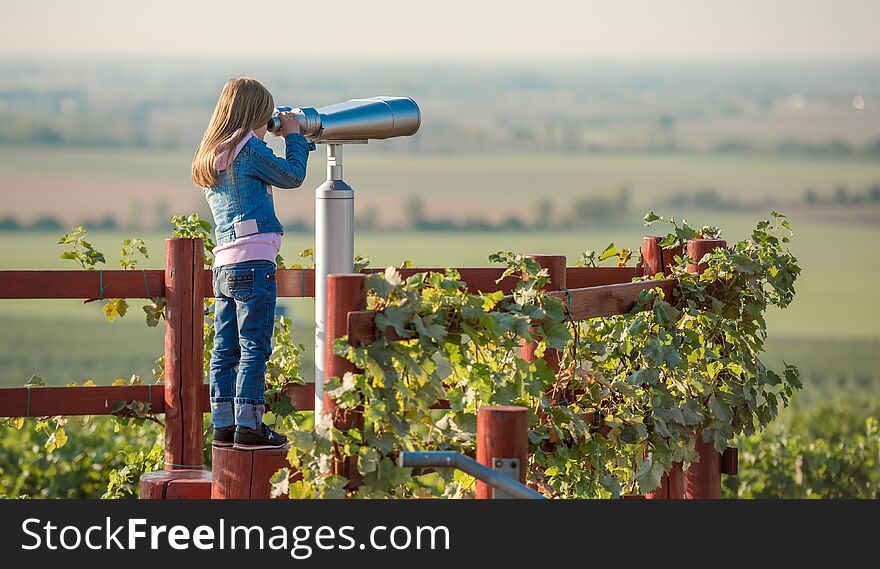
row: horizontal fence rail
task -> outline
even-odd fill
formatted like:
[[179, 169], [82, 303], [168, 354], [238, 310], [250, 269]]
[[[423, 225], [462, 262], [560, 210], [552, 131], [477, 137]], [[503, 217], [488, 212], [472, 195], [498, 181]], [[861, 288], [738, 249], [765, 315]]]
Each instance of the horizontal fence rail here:
[[577, 321], [593, 318], [626, 314], [631, 311], [643, 291], [658, 288], [662, 289], [667, 298], [671, 298], [674, 287], [677, 282], [675, 279], [656, 280], [572, 289], [565, 291], [552, 291], [547, 294], [558, 298], [567, 304], [570, 319]]
[[[151, 385], [121, 386], [9, 388], [0, 389], [0, 417], [39, 417], [63, 415], [108, 415], [113, 413], [114, 404], [120, 401], [149, 403], [151, 412], [159, 414], [165, 412], [164, 384]], [[204, 404], [202, 409], [209, 410], [206, 384], [203, 396]]]
[[[0, 270], [0, 299], [80, 299], [93, 300], [101, 298], [148, 298], [165, 296], [165, 271], [157, 269], [140, 270]], [[572, 288], [580, 288], [628, 282], [639, 273], [634, 267], [572, 267], [566, 269], [568, 285]], [[456, 268], [470, 292], [511, 292], [518, 279], [511, 275], [496, 283], [503, 273], [504, 268]], [[314, 269], [280, 269], [277, 273], [278, 296], [294, 298], [315, 297]], [[448, 269], [438, 267], [398, 269], [404, 279], [418, 273], [443, 272]], [[213, 298], [211, 270], [205, 270], [202, 294], [204, 298]], [[381, 273], [385, 269], [365, 269], [364, 273]]]
[[165, 296], [164, 270], [48, 270], [44, 271], [30, 270], [1, 270], [0, 275], [0, 299], [88, 299], [111, 298], [148, 298], [158, 296]]
[[[677, 281], [674, 278], [648, 281], [604, 285], [548, 292], [547, 295], [556, 297], [568, 303], [569, 315], [572, 320], [579, 320], [625, 314], [631, 311], [642, 291], [657, 288], [662, 289], [667, 298], [671, 298], [672, 292]], [[417, 338], [416, 332], [409, 338], [402, 337], [390, 326], [383, 330], [377, 330], [375, 323], [375, 318], [378, 312], [370, 310], [348, 312], [348, 339], [354, 345], [362, 345], [376, 340], [380, 334], [387, 340], [394, 341]]]
[[[111, 415], [115, 404], [121, 401], [126, 403], [135, 402], [149, 403], [151, 413], [160, 414], [165, 413], [165, 384], [156, 385], [72, 387], [34, 387], [0, 388], [0, 417], [39, 417], [58, 416]], [[286, 392], [298, 410], [309, 411], [314, 410], [314, 384], [289, 385]], [[199, 407], [202, 412], [209, 412], [209, 386], [204, 384], [199, 397]]]

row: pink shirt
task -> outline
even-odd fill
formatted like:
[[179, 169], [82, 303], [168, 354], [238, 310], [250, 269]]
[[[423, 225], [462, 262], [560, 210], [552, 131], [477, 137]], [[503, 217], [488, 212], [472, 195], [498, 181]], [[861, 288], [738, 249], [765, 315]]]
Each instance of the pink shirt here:
[[[237, 238], [230, 242], [217, 246], [214, 250], [214, 268], [230, 264], [256, 260], [266, 260], [275, 263], [281, 244], [281, 233], [256, 233]], [[231, 139], [223, 142], [219, 147], [215, 159], [215, 169], [219, 172], [225, 169], [233, 162], [244, 146], [255, 135], [251, 130], [233, 150], [228, 147]]]
[[237, 238], [230, 242], [217, 246], [214, 250], [214, 260], [213, 267], [215, 268], [230, 264], [256, 260], [266, 260], [275, 263], [276, 256], [280, 250], [281, 242], [281, 233], [257, 233], [252, 235]]

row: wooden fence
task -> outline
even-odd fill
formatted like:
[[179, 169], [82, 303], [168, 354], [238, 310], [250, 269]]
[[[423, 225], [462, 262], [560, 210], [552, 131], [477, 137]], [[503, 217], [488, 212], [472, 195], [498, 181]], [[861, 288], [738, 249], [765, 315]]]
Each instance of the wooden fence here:
[[[211, 497], [211, 473], [204, 470], [204, 413], [211, 409], [203, 369], [204, 298], [213, 297], [211, 271], [204, 268], [204, 245], [202, 239], [167, 238], [165, 270], [122, 270], [0, 271], [0, 299], [34, 299], [165, 298], [165, 383], [149, 386], [51, 387], [0, 388], [0, 417], [40, 417], [62, 415], [109, 415], [119, 401], [148, 403], [152, 412], [165, 415], [165, 471], [145, 475], [141, 485], [141, 497], [162, 498]], [[636, 267], [566, 267], [565, 257], [556, 255], [534, 256], [550, 272], [550, 295], [566, 295], [572, 320], [628, 313], [642, 290], [661, 286], [669, 295], [676, 282], [670, 279], [631, 283], [635, 276], [664, 272], [679, 251], [660, 249], [658, 237], [644, 237], [642, 266]], [[365, 311], [364, 275], [328, 275], [326, 377], [340, 376], [353, 368], [350, 362], [332, 353], [333, 340], [347, 335], [352, 343], [369, 342], [377, 337], [374, 312]], [[673, 474], [650, 498], [719, 497], [722, 461], [730, 471], [730, 455], [725, 461], [709, 444], [700, 446], [701, 462], [688, 470], [686, 476]], [[500, 280], [504, 268], [458, 268], [469, 292], [511, 292], [517, 281], [513, 275]], [[283, 269], [276, 272], [279, 297], [314, 297], [314, 271], [310, 269]], [[239, 482], [260, 491], [241, 491], [226, 479], [218, 486], [231, 489], [218, 492], [217, 470], [218, 456], [215, 448], [215, 497], [263, 497], [269, 480], [262, 481], [267, 469], [250, 462], [255, 473]], [[314, 385], [293, 385], [288, 394], [298, 410], [314, 410]], [[701, 240], [688, 243], [688, 254], [697, 260], [714, 248], [725, 245], [723, 241]], [[400, 269], [403, 278], [422, 272], [443, 272], [440, 267]], [[350, 412], [339, 426], [343, 428], [358, 424], [360, 416]], [[345, 460], [339, 467], [342, 475], [353, 474], [354, 462]], [[544, 356], [551, 366], [558, 366], [558, 355], [549, 350]], [[521, 352], [524, 358], [534, 359], [534, 346], [524, 345]], [[240, 469], [224, 469], [228, 476], [241, 476]], [[325, 410], [334, 410], [334, 402], [326, 397]], [[485, 498], [489, 490], [480, 484], [478, 495]], [[393, 330], [380, 332], [393, 339]], [[704, 268], [696, 265], [688, 268], [698, 272]], [[229, 464], [228, 456], [218, 462]]]

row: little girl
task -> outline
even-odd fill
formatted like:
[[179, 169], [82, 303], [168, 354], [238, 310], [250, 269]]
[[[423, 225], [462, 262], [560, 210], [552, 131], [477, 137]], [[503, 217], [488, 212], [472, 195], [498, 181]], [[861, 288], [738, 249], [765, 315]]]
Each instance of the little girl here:
[[300, 133], [299, 125], [293, 113], [279, 114], [282, 127], [278, 135], [285, 137], [286, 159], [278, 158], [263, 140], [274, 109], [273, 97], [264, 86], [254, 79], [243, 77], [229, 80], [225, 85], [192, 164], [192, 181], [203, 188], [214, 219], [217, 246], [214, 251], [213, 288], [215, 297], [214, 344], [210, 365], [210, 394], [215, 446], [251, 450], [284, 447], [288, 440], [262, 423], [266, 365], [271, 353], [276, 297], [275, 260], [279, 250], [283, 228], [275, 213], [271, 186], [284, 189], [298, 188], [303, 182], [310, 145]]

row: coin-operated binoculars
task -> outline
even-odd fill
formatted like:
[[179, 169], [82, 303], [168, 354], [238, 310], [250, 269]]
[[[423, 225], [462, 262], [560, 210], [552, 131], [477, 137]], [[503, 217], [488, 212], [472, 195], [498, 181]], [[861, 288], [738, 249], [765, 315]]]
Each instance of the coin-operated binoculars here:
[[[378, 140], [415, 134], [419, 129], [421, 117], [419, 107], [412, 99], [405, 97], [373, 97], [364, 99], [355, 99], [316, 109], [279, 107], [278, 111], [291, 111], [296, 115], [302, 134], [311, 142], [327, 144], [327, 180], [316, 189], [315, 244], [315, 400], [316, 425], [320, 420], [319, 414], [323, 412], [323, 396], [326, 308], [326, 283], [328, 274], [353, 272], [354, 265], [354, 191], [343, 179], [343, 144], [364, 144], [373, 139]], [[271, 117], [268, 126], [269, 131], [279, 130], [281, 126], [278, 117]]]

